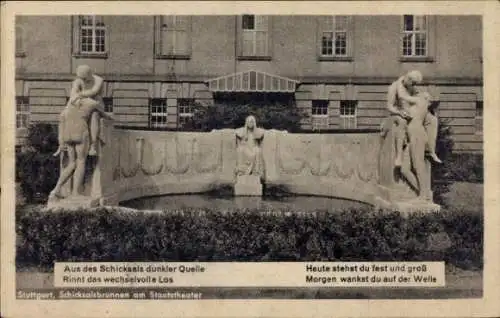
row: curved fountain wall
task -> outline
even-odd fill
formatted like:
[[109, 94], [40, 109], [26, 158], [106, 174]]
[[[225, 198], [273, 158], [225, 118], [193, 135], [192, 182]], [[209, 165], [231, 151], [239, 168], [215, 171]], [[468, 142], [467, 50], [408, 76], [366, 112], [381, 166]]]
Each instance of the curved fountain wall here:
[[[121, 201], [147, 196], [169, 194], [205, 192], [222, 185], [233, 185], [235, 181], [234, 170], [236, 166], [236, 140], [232, 129], [217, 130], [205, 133], [129, 130], [108, 127], [106, 134], [106, 143], [102, 150], [100, 169], [102, 204], [116, 204]], [[266, 171], [265, 184], [286, 186], [292, 193], [336, 197], [364, 202], [372, 204], [377, 190], [378, 172], [378, 155], [380, 138], [378, 133], [330, 134], [293, 134], [281, 131], [267, 130], [262, 145]]]

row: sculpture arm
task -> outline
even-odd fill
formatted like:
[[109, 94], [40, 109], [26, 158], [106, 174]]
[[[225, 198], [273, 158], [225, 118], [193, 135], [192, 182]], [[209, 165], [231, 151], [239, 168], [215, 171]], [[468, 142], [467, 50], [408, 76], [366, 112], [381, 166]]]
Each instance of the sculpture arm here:
[[397, 93], [397, 91], [393, 84], [389, 88], [387, 96], [387, 108], [392, 115], [401, 115], [401, 111], [395, 106], [397, 101], [396, 99]]
[[81, 80], [77, 79], [73, 81], [71, 90], [70, 94], [70, 98], [69, 102], [72, 104], [74, 104], [80, 97], [81, 89], [82, 85]]
[[113, 120], [113, 117], [106, 113], [104, 108], [100, 103], [96, 103], [93, 108], [93, 109], [91, 110], [96, 111], [103, 117], [109, 120]]
[[411, 104], [414, 104], [418, 102], [419, 101], [419, 97], [411, 96], [407, 91], [402, 82], [398, 82], [397, 85], [397, 95], [402, 99]]
[[80, 92], [80, 96], [85, 97], [93, 97], [99, 93], [102, 87], [103, 83], [104, 82], [102, 78], [98, 76], [94, 76], [95, 81], [93, 87], [87, 90], [84, 90]]

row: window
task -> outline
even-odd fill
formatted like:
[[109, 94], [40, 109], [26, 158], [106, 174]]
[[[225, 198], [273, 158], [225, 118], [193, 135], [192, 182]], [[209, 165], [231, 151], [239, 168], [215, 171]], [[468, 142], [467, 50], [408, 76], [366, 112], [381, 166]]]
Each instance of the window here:
[[240, 17], [240, 43], [239, 56], [245, 58], [270, 58], [270, 19], [268, 16], [252, 15], [244, 15]]
[[167, 126], [167, 106], [166, 99], [151, 99], [150, 106], [150, 127], [153, 128], [162, 128]]
[[313, 100], [312, 103], [312, 126], [313, 130], [314, 130], [329, 129], [328, 110], [329, 101], [327, 100]]
[[74, 41], [74, 52], [76, 55], [91, 56], [106, 56], [108, 49], [108, 33], [104, 21], [104, 16], [87, 15], [85, 16], [81, 16], [75, 17]]
[[347, 41], [348, 25], [346, 16], [332, 16], [331, 30], [326, 30], [322, 32], [321, 53], [322, 56], [347, 56]]
[[20, 96], [16, 96], [16, 128], [20, 129], [21, 128], [28, 128], [30, 121], [30, 112], [29, 97]]
[[172, 15], [170, 16], [158, 16], [157, 19], [156, 54], [158, 58], [189, 58], [191, 51], [191, 41], [190, 37], [191, 29], [191, 20], [189, 16]]
[[24, 46], [25, 38], [25, 33], [24, 29], [20, 26], [16, 26], [15, 31], [15, 37], [16, 35], [15, 42], [15, 50], [16, 57], [24, 57], [25, 55], [25, 50]]
[[346, 129], [356, 129], [357, 127], [357, 117], [356, 119], [357, 113], [356, 109], [357, 107], [357, 101], [346, 100], [342, 100], [340, 104], [340, 122], [341, 128]]
[[113, 98], [111, 97], [105, 97], [103, 98], [104, 104], [104, 108], [106, 113], [111, 114], [113, 113]]
[[432, 46], [430, 44], [432, 32], [430, 33], [432, 18], [428, 16], [406, 15], [403, 16], [402, 31], [402, 58], [413, 59], [430, 58]]
[[475, 124], [475, 130], [476, 134], [483, 134], [483, 101], [477, 101], [476, 104]]
[[186, 98], [182, 98], [184, 99], [178, 99], [178, 106], [179, 126], [181, 127], [186, 125], [192, 118], [194, 114], [194, 99]]
[[319, 44], [319, 56], [320, 60], [351, 60], [352, 54], [352, 45], [351, 40], [353, 36], [352, 31], [352, 17], [348, 16], [342, 16], [327, 16], [318, 18], [319, 28], [318, 26], [320, 43]]

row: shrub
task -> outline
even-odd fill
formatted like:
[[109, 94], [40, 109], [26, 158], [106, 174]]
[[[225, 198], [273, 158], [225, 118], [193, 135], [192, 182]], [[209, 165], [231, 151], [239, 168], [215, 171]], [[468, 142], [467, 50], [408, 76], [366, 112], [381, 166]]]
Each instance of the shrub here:
[[432, 168], [432, 189], [435, 201], [440, 204], [445, 204], [444, 196], [449, 190], [450, 185], [453, 181], [452, 176], [453, 167], [452, 160], [454, 143], [451, 136], [452, 134], [451, 128], [449, 125], [449, 120], [439, 119], [438, 132], [436, 146], [436, 152], [438, 156], [443, 162], [442, 164], [435, 164]]
[[[28, 210], [19, 209], [16, 213], [17, 243], [17, 268], [34, 267], [50, 270], [56, 261], [271, 261], [445, 261], [456, 266], [469, 269], [482, 268], [483, 260], [483, 215], [457, 211], [446, 211], [428, 214], [417, 213], [405, 217], [397, 213], [385, 213], [368, 210], [353, 210], [334, 213], [319, 211], [305, 214], [300, 211], [262, 211], [240, 210], [218, 212], [201, 209], [171, 210], [160, 213], [149, 213], [122, 211], [118, 208], [100, 208], [90, 211], [54, 211], [47, 213], [38, 209]], [[449, 237], [450, 245], [436, 251], [430, 246], [429, 238], [433, 233]]]
[[20, 184], [20, 188], [24, 197], [28, 203], [41, 202], [46, 201], [50, 192], [56, 184], [59, 173], [59, 159], [51, 155], [57, 150], [58, 145], [57, 138], [57, 126], [49, 124], [35, 124], [29, 128], [26, 145], [16, 152], [16, 179]]
[[266, 107], [244, 104], [217, 104], [205, 106], [201, 105], [196, 106], [193, 118], [187, 129], [201, 131], [211, 131], [212, 129], [235, 128], [242, 127], [245, 123], [245, 118], [249, 115], [255, 115], [258, 126], [267, 129], [271, 129], [286, 130], [290, 132], [296, 132], [300, 130], [300, 123], [305, 115], [297, 107], [284, 104], [274, 104], [266, 105]]

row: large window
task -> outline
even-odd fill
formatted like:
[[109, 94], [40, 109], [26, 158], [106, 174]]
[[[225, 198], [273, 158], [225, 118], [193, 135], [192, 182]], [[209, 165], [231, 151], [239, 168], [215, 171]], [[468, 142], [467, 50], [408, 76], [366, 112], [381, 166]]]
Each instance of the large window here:
[[321, 49], [321, 55], [333, 57], [334, 56], [341, 56], [345, 57], [348, 53], [347, 47], [348, 35], [348, 16], [332, 16], [331, 19], [330, 29], [326, 30], [323, 30], [322, 34]]
[[28, 128], [30, 121], [30, 112], [29, 97], [20, 96], [16, 96], [16, 128], [20, 129], [24, 128]]
[[319, 47], [319, 56], [320, 60], [350, 60], [352, 56], [353, 21], [351, 16], [334, 15], [336, 16], [326, 16], [318, 17], [319, 26], [318, 27], [319, 32], [318, 36], [320, 40]]
[[478, 134], [483, 134], [483, 101], [477, 101], [476, 104], [475, 124], [475, 133]]
[[179, 126], [182, 127], [189, 123], [189, 122], [192, 118], [194, 114], [194, 99], [188, 98], [180, 98], [182, 99], [178, 99], [178, 110]]
[[156, 54], [158, 58], [189, 58], [191, 51], [191, 21], [190, 16], [172, 15], [166, 15], [162, 16], [158, 16], [157, 21]]
[[402, 43], [402, 57], [427, 57], [429, 54], [429, 22], [427, 16], [409, 15], [404, 15], [403, 18]]
[[162, 128], [167, 127], [167, 106], [166, 99], [160, 98], [150, 99], [150, 127], [153, 128]]
[[74, 25], [74, 53], [79, 55], [88, 56], [106, 56], [108, 49], [108, 34], [106, 26], [104, 22], [104, 16], [88, 15], [83, 16], [77, 16]]
[[312, 126], [313, 130], [317, 130], [328, 129], [329, 125], [328, 114], [328, 109], [329, 101], [327, 100], [313, 100], [312, 103], [311, 115], [312, 117]]
[[239, 54], [240, 58], [261, 58], [270, 57], [270, 16], [252, 15], [244, 15], [240, 17], [240, 47]]
[[346, 129], [356, 129], [357, 127], [357, 101], [347, 100], [343, 100], [340, 104], [340, 124], [341, 128]]

